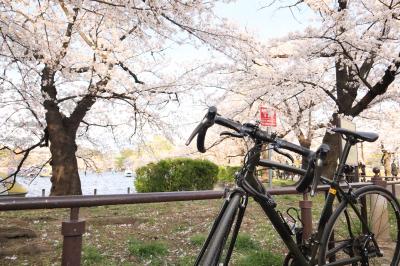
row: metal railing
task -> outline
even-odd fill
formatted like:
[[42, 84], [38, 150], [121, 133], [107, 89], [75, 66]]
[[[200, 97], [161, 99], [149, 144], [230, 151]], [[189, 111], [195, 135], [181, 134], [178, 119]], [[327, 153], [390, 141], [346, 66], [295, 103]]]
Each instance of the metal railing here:
[[[70, 208], [70, 219], [62, 222], [61, 232], [63, 236], [62, 265], [80, 265], [81, 260], [82, 242], [82, 236], [85, 232], [85, 220], [79, 218], [79, 208], [111, 205], [152, 203], [195, 200], [221, 199], [226, 193], [226, 191], [193, 191], [189, 192], [168, 192], [146, 193], [111, 195], [77, 196], [42, 197], [30, 198], [22, 198], [18, 197], [0, 198], [0, 211], [30, 210], [35, 209], [47, 209]], [[308, 199], [307, 194], [303, 194], [303, 199], [299, 201], [302, 223], [304, 225], [303, 232], [303, 237], [308, 238], [312, 231], [312, 217], [311, 213], [312, 207], [312, 202]], [[379, 177], [379, 173], [369, 182], [363, 182], [351, 183], [352, 187], [357, 188], [372, 184], [377, 184], [385, 187], [389, 184], [395, 193], [395, 185], [400, 183], [400, 181], [393, 181], [387, 182]], [[293, 186], [289, 187], [275, 188], [266, 190], [272, 195], [278, 195], [299, 194]], [[322, 185], [318, 187], [318, 191], [327, 191], [330, 187], [326, 185]]]

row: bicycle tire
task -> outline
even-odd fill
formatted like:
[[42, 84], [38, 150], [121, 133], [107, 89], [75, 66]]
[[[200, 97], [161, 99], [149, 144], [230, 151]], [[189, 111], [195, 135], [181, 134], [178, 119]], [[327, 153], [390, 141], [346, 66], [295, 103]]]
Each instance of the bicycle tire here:
[[[339, 204], [337, 208], [328, 221], [321, 238], [318, 260], [318, 265], [328, 265], [331, 263], [335, 265], [368, 265], [388, 265], [395, 266], [399, 265], [400, 257], [399, 248], [400, 250], [400, 205], [394, 196], [384, 188], [379, 186], [371, 185], [357, 190], [354, 194], [356, 199], [355, 205], [372, 234], [368, 234], [366, 229], [359, 217], [349, 203], [344, 201]], [[383, 256], [379, 258], [379, 250], [381, 254]], [[347, 261], [347, 264], [339, 264], [344, 262]]]
[[198, 265], [211, 265], [209, 266], [219, 265], [219, 261], [220, 261], [225, 244], [230, 232], [237, 213], [238, 212], [241, 196], [241, 194], [237, 193], [232, 196], [222, 216], [220, 221], [216, 227], [214, 232], [202, 259]]

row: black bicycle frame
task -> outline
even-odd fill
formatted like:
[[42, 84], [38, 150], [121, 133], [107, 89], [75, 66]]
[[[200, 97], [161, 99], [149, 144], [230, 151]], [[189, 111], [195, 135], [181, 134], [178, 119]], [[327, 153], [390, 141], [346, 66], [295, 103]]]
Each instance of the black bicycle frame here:
[[[261, 184], [262, 189], [258, 189], [258, 187], [254, 187], [259, 193], [264, 195], [264, 197], [254, 197], [255, 201], [259, 204], [281, 238], [299, 265], [305, 266], [308, 265], [308, 261], [302, 253], [296, 242], [293, 240], [292, 235], [288, 228], [286, 223], [275, 209], [276, 205], [272, 198], [266, 191], [262, 184], [258, 180], [253, 171], [246, 171], [244, 178], [245, 182], [253, 183], [257, 181], [258, 184]], [[252, 170], [258, 165], [260, 165], [260, 160], [261, 149], [262, 145], [258, 142], [256, 142], [254, 148], [249, 152], [249, 156], [247, 165], [247, 169]], [[262, 165], [270, 164], [268, 165], [277, 169], [288, 170], [288, 167], [278, 163], [274, 163], [271, 161], [263, 161], [261, 164]]]
[[[328, 220], [331, 216], [334, 199], [338, 198], [339, 202], [344, 201], [348, 202], [358, 215], [363, 224], [365, 223], [364, 219], [361, 219], [362, 215], [353, 204], [349, 193], [345, 192], [339, 185], [339, 178], [342, 174], [345, 162], [352, 144], [348, 139], [344, 148], [337, 171], [332, 180], [326, 179], [322, 180], [331, 186], [326, 197], [325, 204], [318, 223], [318, 229], [317, 234], [311, 245], [311, 252], [310, 257], [305, 257], [300, 248], [293, 238], [286, 223], [275, 208], [276, 205], [271, 195], [267, 192], [262, 184], [256, 176], [255, 172], [256, 166], [264, 166], [276, 169], [288, 171], [302, 175], [305, 175], [305, 170], [271, 161], [265, 160], [260, 160], [262, 143], [258, 141], [250, 151], [247, 156], [247, 161], [242, 172], [237, 179], [237, 184], [239, 188], [233, 191], [236, 196], [240, 195], [240, 199], [238, 205], [243, 206], [239, 203], [245, 200], [247, 205], [247, 195], [250, 194], [261, 207], [277, 232], [287, 247], [292, 257], [298, 265], [306, 266], [309, 265], [314, 265], [323, 231]], [[229, 197], [225, 202], [201, 251], [195, 264], [198, 265], [211, 240], [213, 234], [225, 211], [230, 199]], [[239, 217], [236, 222], [233, 235], [228, 252], [228, 257], [225, 262], [226, 264], [229, 260], [239, 227], [244, 214], [245, 206], [239, 212]], [[230, 217], [236, 217], [237, 209], [235, 214], [230, 215]]]

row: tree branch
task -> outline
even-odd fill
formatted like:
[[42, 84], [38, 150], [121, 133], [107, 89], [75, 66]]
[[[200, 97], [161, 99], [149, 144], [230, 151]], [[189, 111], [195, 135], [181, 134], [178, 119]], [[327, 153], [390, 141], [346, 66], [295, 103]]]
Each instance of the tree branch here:
[[11, 151], [15, 154], [18, 155], [23, 154], [23, 156], [21, 160], [18, 164], [16, 170], [12, 173], [5, 177], [0, 179], [0, 183], [7, 182], [8, 182], [8, 179], [12, 178], [11, 185], [4, 190], [0, 192], [0, 194], [10, 190], [12, 189], [15, 183], [16, 177], [17, 175], [20, 171], [24, 163], [28, 157], [31, 151], [38, 147], [46, 140], [43, 136], [37, 143], [26, 149], [21, 151], [15, 152], [17, 151], [12, 150], [8, 147], [4, 146], [0, 150], [7, 150]]
[[341, 104], [333, 94], [332, 92], [321, 86], [313, 82], [307, 81], [298, 81], [303, 84], [307, 84], [321, 89], [334, 101], [336, 105], [340, 107], [341, 105]]
[[118, 65], [125, 71], [129, 73], [132, 78], [133, 76], [133, 78], [135, 82], [136, 83], [140, 84], [144, 84], [144, 82], [140, 81], [135, 73], [134, 73], [127, 67], [121, 62], [118, 62]]
[[354, 117], [361, 113], [362, 111], [366, 109], [369, 104], [374, 100], [376, 96], [384, 94], [391, 83], [394, 81], [397, 70], [400, 68], [400, 60], [398, 61], [394, 61], [393, 65], [388, 66], [383, 76], [367, 93], [351, 110], [349, 114], [350, 115]]
[[73, 12], [72, 19], [70, 20], [67, 18], [70, 22], [68, 22], [66, 31], [65, 36], [66, 40], [62, 43], [62, 47], [60, 52], [56, 59], [54, 64], [57, 65], [58, 65], [62, 58], [63, 59], [64, 58], [67, 52], [67, 49], [70, 43], [72, 34], [72, 29], [74, 25], [77, 18], [78, 12], [79, 12], [79, 8], [73, 8], [74, 14]]

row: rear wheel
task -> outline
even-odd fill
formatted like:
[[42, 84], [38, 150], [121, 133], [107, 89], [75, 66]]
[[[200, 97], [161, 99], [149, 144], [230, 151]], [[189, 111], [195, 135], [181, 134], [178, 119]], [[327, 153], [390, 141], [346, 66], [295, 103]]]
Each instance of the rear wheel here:
[[353, 265], [390, 265], [395, 266], [399, 265], [400, 257], [399, 251], [400, 227], [400, 207], [398, 202], [388, 190], [378, 186], [368, 186], [355, 191], [356, 200], [355, 206], [362, 218], [359, 217], [349, 203], [342, 202], [330, 218], [322, 235], [318, 263], [320, 265]]

